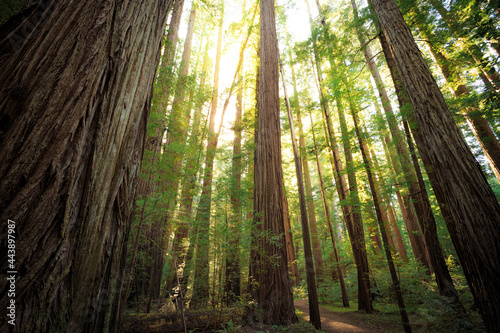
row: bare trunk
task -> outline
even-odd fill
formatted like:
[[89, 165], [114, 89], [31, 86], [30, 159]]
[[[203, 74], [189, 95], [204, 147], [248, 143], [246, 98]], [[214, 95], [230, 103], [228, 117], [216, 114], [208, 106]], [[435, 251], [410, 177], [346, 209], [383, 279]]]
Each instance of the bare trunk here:
[[165, 184], [161, 184], [159, 188], [172, 193], [165, 206], [166, 212], [154, 222], [151, 235], [151, 252], [153, 260], [150, 276], [150, 285], [148, 295], [147, 313], [149, 313], [152, 298], [158, 298], [162, 276], [164, 263], [164, 249], [169, 238], [167, 231], [171, 213], [173, 208], [171, 203], [178, 191], [180, 171], [186, 147], [186, 141], [191, 114], [191, 110], [185, 100], [185, 95], [188, 75], [190, 66], [192, 43], [196, 18], [196, 10], [192, 8], [190, 14], [188, 28], [180, 65], [171, 112], [169, 116], [167, 142], [170, 141], [165, 154], [164, 158], [168, 160], [167, 164], [174, 165], [173, 171], [169, 176]]
[[238, 74], [238, 80], [239, 84], [237, 96], [236, 111], [233, 129], [234, 133], [233, 146], [232, 169], [232, 177], [231, 192], [231, 214], [229, 238], [229, 247], [226, 260], [226, 284], [225, 288], [227, 295], [228, 305], [236, 300], [240, 295], [240, 274], [239, 251], [239, 243], [242, 220], [241, 183], [241, 178], [243, 169], [242, 158], [242, 125], [243, 103], [243, 91], [244, 87], [243, 76], [243, 67]]
[[[154, 79], [167, 12], [171, 2], [127, 1], [82, 1], [78, 2], [37, 2], [25, 12], [26, 18], [0, 42], [0, 115], [2, 130], [0, 135], [1, 177], [0, 213], [2, 221], [15, 220], [15, 264], [10, 264], [6, 255], [2, 261], [2, 270], [16, 271], [15, 327], [10, 326], [5, 319], [0, 325], [0, 330], [8, 331], [8, 325], [16, 331], [65, 332], [100, 332], [117, 331], [121, 291], [127, 241], [135, 199], [135, 192], [144, 146]], [[2, 278], [0, 304], [4, 310], [12, 300], [8, 298], [9, 281]], [[7, 235], [7, 223], [2, 223], [2, 234]], [[7, 249], [7, 236], [2, 243]]]
[[209, 233], [210, 223], [213, 165], [217, 143], [217, 136], [215, 128], [215, 116], [217, 112], [218, 90], [221, 51], [223, 31], [223, 19], [221, 18], [218, 37], [213, 89], [210, 115], [209, 134], [205, 159], [203, 180], [202, 191], [195, 220], [196, 225], [199, 229], [196, 245], [196, 255], [194, 273], [193, 293], [192, 300], [190, 304], [191, 308], [203, 308], [208, 305], [209, 291], [209, 253], [210, 249], [209, 242]]
[[312, 133], [317, 165], [319, 179], [322, 198], [323, 200], [326, 222], [332, 241], [332, 245], [335, 259], [336, 263], [336, 276], [339, 280], [341, 290], [343, 305], [345, 307], [349, 307], [348, 297], [343, 275], [340, 265], [340, 258], [338, 252], [337, 245], [331, 220], [331, 216], [329, 207], [327, 199], [327, 195], [326, 190], [323, 179], [323, 173], [322, 168], [319, 157], [318, 149], [315, 136], [314, 125], [311, 112], [310, 111], [311, 129]]
[[[481, 114], [478, 105], [474, 106], [468, 106], [464, 108], [463, 114], [468, 123], [490, 166], [496, 178], [500, 183], [500, 143], [488, 123]], [[459, 74], [455, 73], [455, 75], [452, 74], [452, 67], [450, 63], [443, 53], [439, 52], [432, 44], [428, 43], [429, 48], [445, 79], [450, 86], [450, 88], [455, 97], [469, 95], [469, 90], [461, 81]], [[429, 38], [429, 34], [425, 29], [421, 28], [420, 31], [425, 38]]]
[[401, 79], [414, 111], [411, 121], [415, 121], [418, 127], [413, 134], [440, 206], [445, 216], [450, 215], [455, 222], [447, 225], [477, 305], [484, 318], [487, 329], [492, 332], [500, 330], [500, 288], [500, 270], [497, 263], [500, 256], [500, 224], [500, 205], [473, 155], [468, 148], [447, 107], [443, 97], [426, 64], [396, 4], [391, 0], [373, 0], [374, 7], [384, 32], [388, 39], [390, 50], [394, 57]]
[[406, 311], [398, 277], [395, 268], [390, 247], [391, 247], [388, 238], [386, 222], [383, 218], [380, 205], [379, 193], [380, 193], [372, 172], [371, 164], [368, 157], [367, 145], [359, 128], [356, 111], [351, 106], [351, 113], [353, 120], [355, 129], [364, 163], [371, 192], [378, 222], [384, 245], [385, 252], [390, 273], [393, 285], [393, 291], [395, 294], [402, 322], [403, 326], [405, 332], [412, 332], [408, 315]]
[[[188, 154], [183, 178], [182, 179], [182, 187], [178, 220], [179, 220], [174, 236], [173, 244], [171, 252], [172, 256], [172, 264], [166, 284], [167, 291], [175, 286], [176, 281], [176, 277], [172, 269], [177, 269], [186, 263], [186, 256], [182, 255], [186, 253], [187, 247], [183, 244], [183, 240], [189, 236], [189, 224], [192, 214], [192, 206], [195, 193], [196, 180], [201, 166], [201, 160], [203, 153], [203, 143], [205, 139], [205, 130], [209, 121], [207, 116], [203, 126], [201, 126], [202, 105], [205, 101], [198, 98], [195, 102], [195, 110], [192, 125], [192, 130], [188, 144], [187, 151], [197, 151], [197, 154]], [[208, 65], [208, 53], [210, 42], [207, 40], [205, 47], [204, 56], [200, 81], [198, 88], [198, 95], [205, 89], [206, 74]], [[189, 95], [192, 102], [194, 98], [194, 91]]]
[[[285, 325], [297, 322], [299, 318], [295, 315], [292, 292], [288, 275], [286, 247], [284, 232], [283, 209], [283, 194], [280, 131], [279, 104], [279, 82], [278, 45], [276, 33], [274, 0], [261, 0], [260, 78], [258, 117], [258, 129], [256, 135], [257, 146], [255, 152], [254, 225], [256, 229], [253, 236], [257, 251], [252, 251], [250, 273], [252, 280], [258, 283], [252, 288], [251, 293], [257, 305], [257, 309], [248, 308], [244, 317], [246, 323], [260, 322], [266, 324]], [[273, 242], [269, 242], [268, 238], [274, 238]]]
[[[369, 267], [367, 257], [363, 230], [353, 217], [353, 206], [342, 205], [343, 216], [350, 238], [358, 275], [358, 310], [364, 310], [368, 313], [372, 312], [370, 285], [369, 276]], [[328, 142], [333, 155], [335, 167], [334, 176], [340, 200], [345, 202], [348, 195], [348, 190], [346, 182], [337, 142], [330, 115], [330, 111], [327, 101], [324, 97], [323, 92], [323, 87], [321, 69], [316, 49], [316, 44], [314, 41], [313, 47], [318, 80], [319, 84], [320, 100], [328, 134]], [[312, 17], [309, 10], [310, 21], [312, 24]]]
[[313, 256], [311, 248], [311, 243], [309, 229], [309, 225], [306, 200], [300, 160], [296, 139], [291, 110], [289, 100], [287, 94], [283, 66], [280, 59], [280, 67], [286, 105], [291, 135], [297, 180], [299, 196], [299, 200], [301, 216], [302, 231], [304, 250], [308, 294], [309, 306], [310, 321], [317, 330], [321, 329], [321, 323], [316, 286], [316, 278], [314, 269]]
[[294, 279], [293, 278], [292, 285], [298, 286], [300, 281], [299, 280], [299, 276], [297, 264], [294, 247], [293, 239], [291, 231], [291, 224], [289, 212], [287, 197], [285, 193], [284, 198], [284, 216], [285, 220], [284, 227], [287, 251], [288, 265], [290, 271]]

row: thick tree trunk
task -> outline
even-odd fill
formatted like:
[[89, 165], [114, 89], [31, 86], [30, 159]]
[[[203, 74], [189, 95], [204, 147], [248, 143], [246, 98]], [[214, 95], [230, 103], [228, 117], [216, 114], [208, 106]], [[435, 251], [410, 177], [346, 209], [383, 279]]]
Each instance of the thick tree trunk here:
[[[468, 123], [492, 170], [496, 178], [500, 183], [500, 143], [486, 120], [481, 114], [479, 108], [476, 103], [476, 106], [465, 106], [463, 114]], [[469, 91], [467, 87], [461, 83], [461, 79], [458, 73], [453, 74], [451, 63], [447, 59], [444, 54], [437, 50], [435, 46], [428, 42], [430, 51], [436, 62], [455, 97], [469, 95]], [[420, 30], [424, 38], [430, 38], [429, 34], [422, 26]]]
[[274, 0], [261, 0], [260, 78], [258, 117], [257, 144], [255, 152], [254, 227], [258, 228], [254, 233], [254, 243], [259, 251], [252, 251], [250, 273], [252, 280], [256, 282], [251, 291], [257, 305], [257, 309], [248, 308], [244, 318], [247, 323], [258, 322], [266, 324], [285, 325], [297, 322], [299, 318], [295, 315], [292, 292], [288, 275], [286, 247], [284, 233], [283, 210], [283, 194], [280, 131], [279, 104], [279, 81], [278, 46], [275, 21]]
[[[68, 3], [40, 1], [28, 8], [24, 14], [26, 18], [0, 42], [0, 117], [3, 129], [0, 134], [1, 178], [0, 213], [2, 221], [15, 220], [15, 263], [9, 267], [6, 256], [2, 261], [2, 270], [16, 270], [16, 312], [15, 331], [72, 332], [98, 332], [117, 331], [126, 244], [134, 205], [135, 191], [142, 155], [155, 75], [167, 12], [171, 2], [127, 1], [84, 1]], [[9, 282], [2, 278], [0, 304], [5, 310], [11, 301], [8, 297]], [[0, 330], [8, 332], [8, 322], [2, 321]], [[7, 236], [7, 223], [3, 223], [2, 234]], [[6, 248], [7, 238], [2, 241]]]
[[450, 215], [455, 222], [447, 224], [449, 232], [458, 254], [477, 305], [484, 318], [488, 330], [492, 332], [500, 330], [500, 288], [500, 269], [498, 265], [500, 254], [500, 224], [500, 205], [473, 155], [468, 148], [447, 107], [443, 97], [426, 64], [396, 4], [391, 0], [373, 0], [374, 7], [385, 34], [388, 38], [390, 50], [394, 57], [401, 79], [414, 111], [413, 117], [418, 127], [413, 134], [440, 206], [445, 216]]

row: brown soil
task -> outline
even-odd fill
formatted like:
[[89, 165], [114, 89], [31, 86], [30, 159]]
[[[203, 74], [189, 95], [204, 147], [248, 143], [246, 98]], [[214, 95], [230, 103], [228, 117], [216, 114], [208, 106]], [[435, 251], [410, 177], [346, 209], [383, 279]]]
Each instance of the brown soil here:
[[[322, 330], [327, 333], [382, 333], [386, 331], [380, 327], [375, 327], [373, 323], [368, 323], [356, 317], [356, 312], [337, 313], [320, 306], [320, 311]], [[297, 309], [305, 314], [304, 319], [309, 320], [309, 306], [307, 300], [303, 299], [304, 300], [298, 300], [294, 302], [296, 309]]]

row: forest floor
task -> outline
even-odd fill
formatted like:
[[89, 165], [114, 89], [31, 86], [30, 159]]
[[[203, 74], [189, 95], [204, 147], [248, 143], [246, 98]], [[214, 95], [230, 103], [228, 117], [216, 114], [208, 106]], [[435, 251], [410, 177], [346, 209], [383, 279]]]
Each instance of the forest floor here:
[[[322, 330], [326, 333], [372, 333], [395, 332], [401, 331], [400, 326], [392, 328], [387, 326], [388, 323], [384, 321], [376, 321], [361, 317], [359, 312], [351, 309], [347, 311], [338, 312], [329, 310], [323, 306], [320, 306], [320, 311]], [[303, 313], [303, 316], [305, 320], [309, 321], [309, 308], [308, 301], [305, 299], [294, 301], [296, 309]]]
[[[187, 332], [256, 333], [317, 333], [314, 328], [309, 322], [309, 308], [307, 299], [301, 299], [294, 302], [300, 322], [290, 326], [265, 325], [249, 326], [242, 327], [240, 324], [243, 313], [243, 307], [206, 309], [202, 310], [185, 310]], [[351, 308], [345, 308], [340, 305], [329, 305], [321, 304], [320, 309], [322, 332], [327, 333], [398, 333], [403, 331], [398, 313], [386, 313], [382, 311], [375, 311], [371, 314], [367, 314], [362, 311], [358, 311], [356, 304], [351, 304]], [[172, 310], [166, 311], [162, 308], [154, 310], [151, 314], [131, 312], [125, 312], [120, 333], [184, 332], [184, 328], [181, 311]], [[413, 332], [420, 333], [438, 332], [443, 333], [456, 333], [456, 325], [451, 325], [455, 319], [440, 317], [438, 321], [430, 321], [422, 314], [416, 312], [410, 315], [410, 320]], [[471, 328], [466, 332], [484, 332], [480, 325]]]

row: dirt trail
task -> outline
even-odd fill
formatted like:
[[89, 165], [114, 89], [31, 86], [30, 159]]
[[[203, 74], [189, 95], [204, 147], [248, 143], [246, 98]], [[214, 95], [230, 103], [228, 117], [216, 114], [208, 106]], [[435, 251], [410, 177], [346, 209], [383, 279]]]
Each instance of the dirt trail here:
[[[320, 312], [322, 328], [323, 331], [329, 333], [382, 333], [386, 331], [381, 328], [374, 327], [353, 316], [349, 313], [337, 313], [322, 307], [320, 307]], [[305, 319], [309, 321], [309, 306], [307, 300], [303, 299], [294, 302], [296, 308], [305, 314]]]

